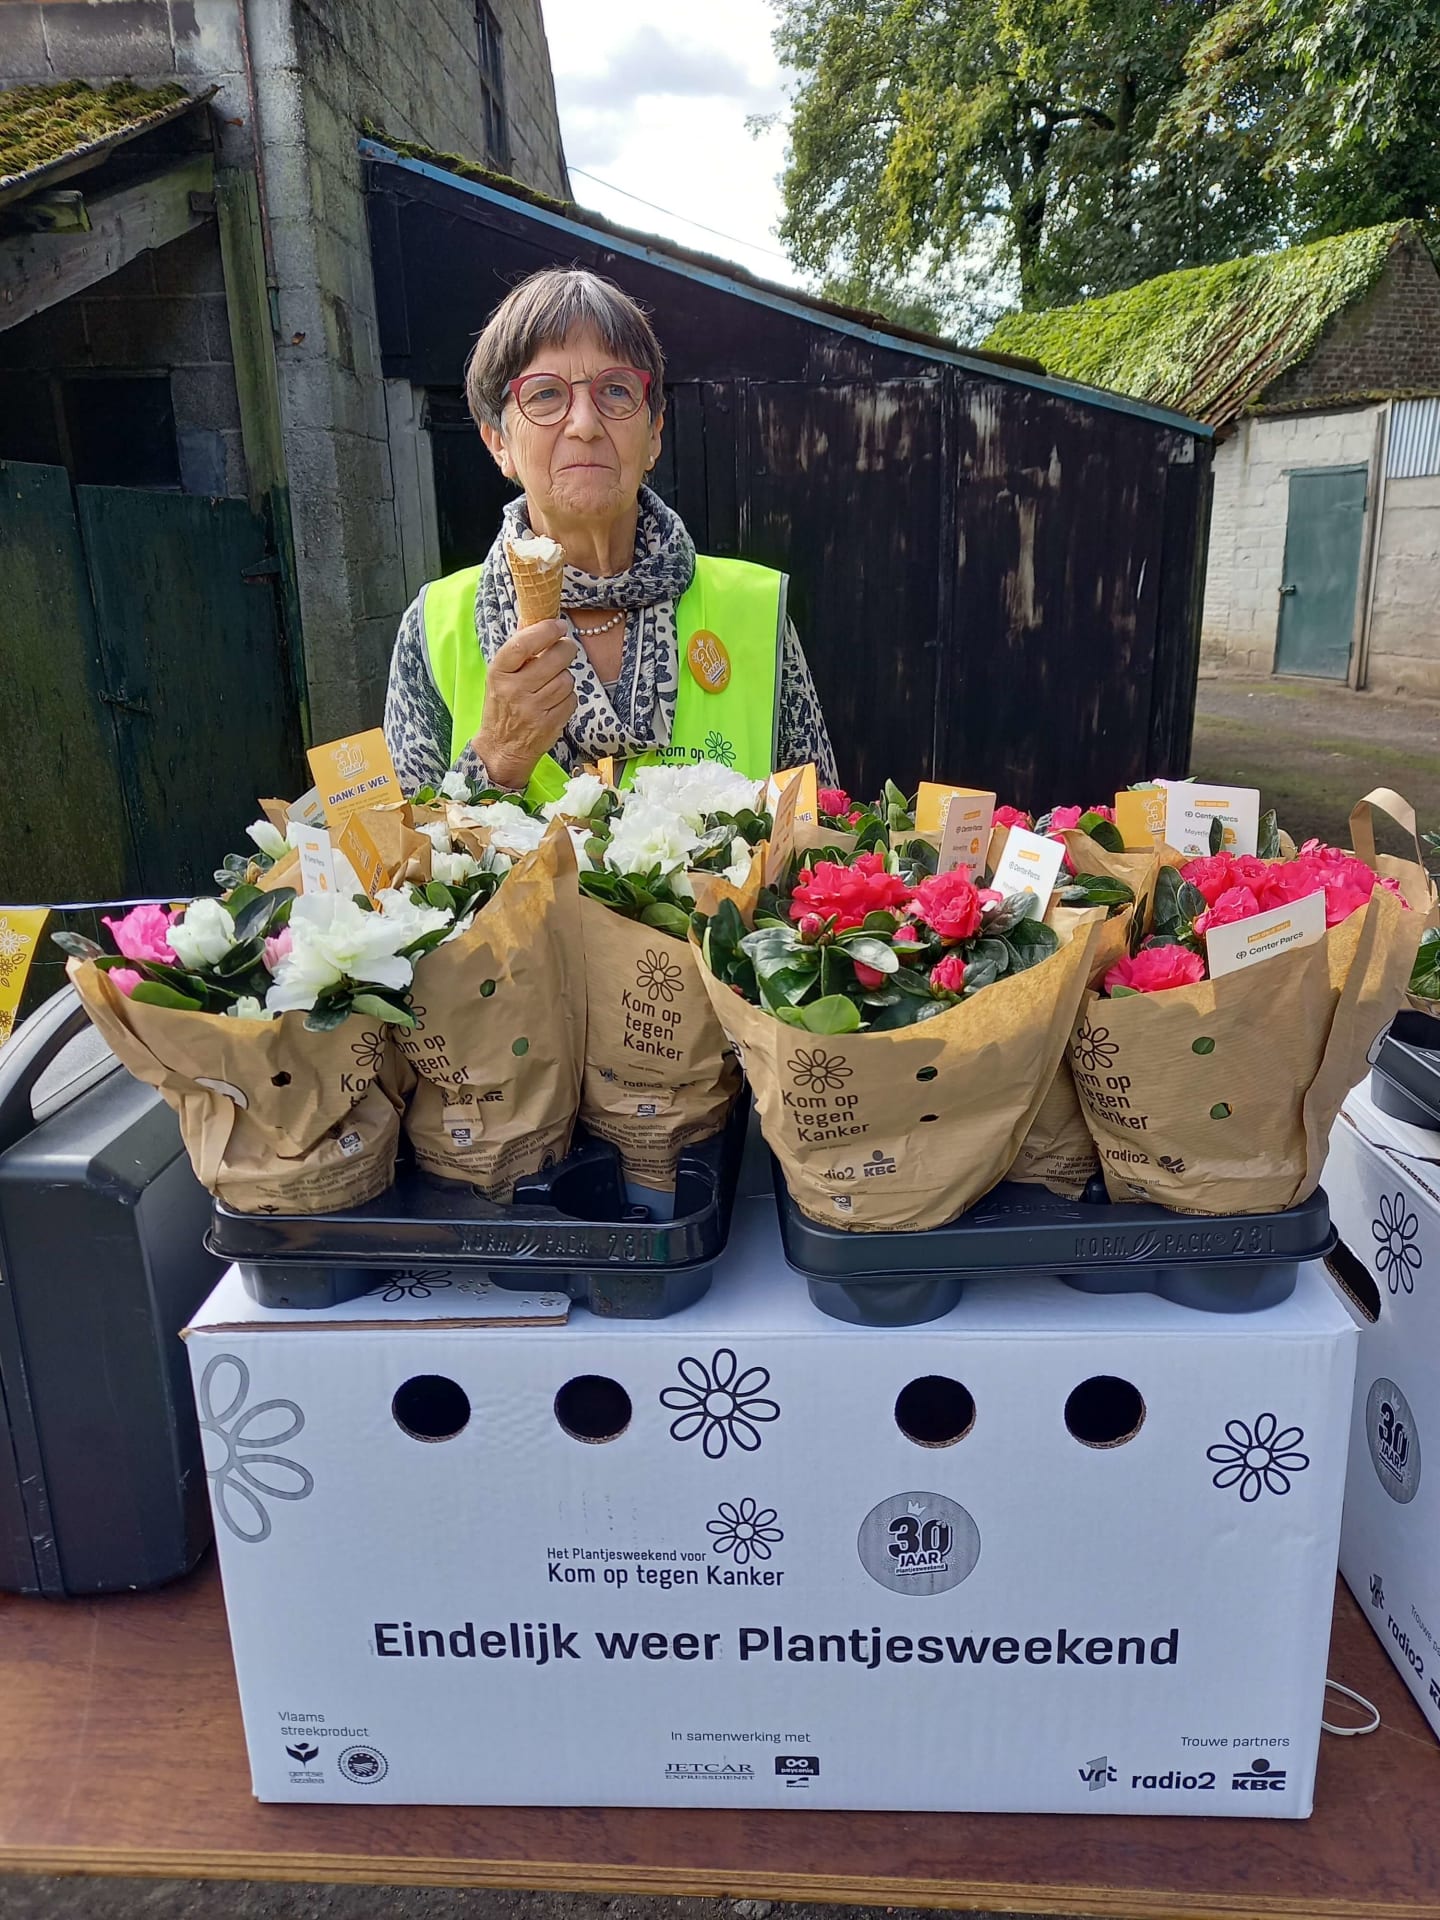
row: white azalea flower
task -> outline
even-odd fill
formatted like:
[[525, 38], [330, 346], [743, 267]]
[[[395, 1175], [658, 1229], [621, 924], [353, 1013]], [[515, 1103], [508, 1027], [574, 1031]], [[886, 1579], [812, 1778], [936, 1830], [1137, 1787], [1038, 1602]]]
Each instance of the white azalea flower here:
[[229, 911], [217, 900], [201, 898], [193, 901], [182, 918], [169, 929], [168, 938], [172, 949], [183, 965], [193, 971], [214, 965], [224, 958], [235, 944], [235, 922]]
[[439, 783], [438, 792], [447, 799], [459, 802], [468, 802], [471, 790], [469, 780], [457, 770], [449, 770]]
[[698, 827], [708, 815], [719, 813], [734, 814], [757, 805], [762, 783], [752, 781], [716, 762], [704, 761], [682, 766], [652, 766], [639, 769], [633, 779], [633, 793], [648, 802], [666, 808]]
[[430, 933], [449, 926], [452, 917], [446, 909], [415, 905], [406, 888], [381, 889], [376, 898], [377, 913], [396, 934], [394, 945], [398, 948], [406, 947]]
[[692, 905], [695, 899], [694, 888], [688, 873], [684, 871], [677, 871], [668, 878], [669, 890], [677, 899]]
[[[417, 937], [407, 920], [358, 908], [352, 900], [302, 895], [293, 903], [290, 919], [292, 949], [280, 962], [264, 1003], [271, 1013], [311, 1009], [320, 994], [348, 979], [393, 990], [409, 986], [413, 975], [412, 963], [397, 951]], [[446, 916], [439, 913], [435, 922], [444, 925]]]
[[448, 824], [444, 821], [435, 821], [419, 825], [417, 830], [431, 841], [432, 847], [436, 853], [449, 854], [452, 850], [452, 842]]
[[272, 1021], [277, 1015], [253, 996], [242, 996], [225, 1010], [227, 1016], [232, 1018], [256, 1021]]
[[749, 874], [752, 858], [752, 848], [742, 837], [737, 836], [732, 839], [730, 848], [731, 862], [724, 870], [723, 877], [733, 886], [742, 887]]
[[468, 827], [488, 830], [498, 844], [512, 854], [522, 854], [538, 848], [546, 830], [547, 822], [529, 815], [514, 802], [502, 801], [480, 806], [450, 805], [449, 820], [452, 827]]
[[289, 849], [289, 840], [267, 819], [260, 819], [251, 824], [246, 830], [248, 836], [263, 855], [274, 861], [281, 859]]
[[592, 834], [591, 826], [587, 825], [568, 825], [567, 830], [574, 849], [578, 870], [583, 873], [595, 869], [587, 851], [587, 846]]
[[432, 856], [432, 878], [442, 884], [453, 887], [459, 887], [472, 878], [481, 870], [478, 862], [466, 853], [437, 850]]
[[543, 807], [543, 816], [547, 821], [560, 817], [577, 820], [588, 820], [608, 790], [596, 775], [582, 773], [571, 778], [559, 799]]
[[684, 821], [660, 806], [632, 797], [627, 803], [613, 826], [605, 857], [607, 866], [618, 873], [646, 873], [657, 867], [664, 873], [685, 868], [701, 836]]

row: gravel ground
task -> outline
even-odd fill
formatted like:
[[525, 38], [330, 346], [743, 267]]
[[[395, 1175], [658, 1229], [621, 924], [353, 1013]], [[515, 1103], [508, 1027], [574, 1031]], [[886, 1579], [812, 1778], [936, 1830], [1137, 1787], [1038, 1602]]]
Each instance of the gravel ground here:
[[[1276, 807], [1280, 824], [1298, 841], [1315, 834], [1333, 844], [1348, 845], [1348, 811], [1354, 801], [1376, 786], [1389, 786], [1414, 805], [1422, 829], [1440, 830], [1440, 703], [1352, 692], [1343, 687], [1296, 680], [1211, 680], [1200, 683], [1191, 770], [1197, 778], [1260, 787], [1263, 805]], [[1401, 852], [1403, 841], [1383, 824], [1377, 837], [1382, 851]]]
[[[1395, 788], [1415, 805], [1422, 827], [1440, 828], [1440, 703], [1362, 694], [1313, 682], [1206, 680], [1200, 686], [1191, 771], [1200, 779], [1260, 786], [1263, 804], [1276, 807], [1282, 824], [1298, 841], [1313, 834], [1346, 845], [1351, 802], [1378, 784]], [[0, 1878], [0, 1920], [602, 1920], [811, 1920], [867, 1920], [869, 1909], [775, 1905], [764, 1901], [693, 1900], [421, 1889], [307, 1886], [224, 1882], [115, 1880], [64, 1878]], [[1399, 838], [1382, 826], [1381, 845], [1399, 852]], [[915, 1910], [885, 1909], [896, 1920], [922, 1920]]]

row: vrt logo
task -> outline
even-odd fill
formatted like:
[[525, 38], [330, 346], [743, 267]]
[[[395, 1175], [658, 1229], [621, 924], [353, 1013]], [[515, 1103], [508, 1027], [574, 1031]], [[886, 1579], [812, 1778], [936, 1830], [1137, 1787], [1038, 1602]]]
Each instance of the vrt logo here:
[[1117, 1770], [1108, 1762], [1108, 1757], [1103, 1755], [1082, 1764], [1078, 1770], [1080, 1777], [1090, 1791], [1098, 1791], [1117, 1781], [1118, 1777]]
[[318, 1757], [319, 1749], [312, 1744], [303, 1741], [295, 1745], [287, 1745], [285, 1750], [288, 1756], [302, 1766], [307, 1766]]

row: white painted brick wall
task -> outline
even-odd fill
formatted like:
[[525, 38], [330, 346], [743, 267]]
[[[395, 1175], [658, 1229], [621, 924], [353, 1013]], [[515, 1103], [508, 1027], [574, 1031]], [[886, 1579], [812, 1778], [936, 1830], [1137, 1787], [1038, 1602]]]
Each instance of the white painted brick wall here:
[[1215, 453], [1214, 497], [1202, 631], [1202, 669], [1221, 673], [1269, 673], [1273, 668], [1283, 570], [1290, 469], [1371, 464], [1375, 443], [1376, 407], [1277, 418], [1245, 418]]

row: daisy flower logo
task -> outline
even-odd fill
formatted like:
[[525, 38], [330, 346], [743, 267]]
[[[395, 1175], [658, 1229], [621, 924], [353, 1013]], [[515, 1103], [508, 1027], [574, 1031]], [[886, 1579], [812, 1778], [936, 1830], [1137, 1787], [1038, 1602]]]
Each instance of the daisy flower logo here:
[[846, 1080], [851, 1076], [852, 1069], [841, 1056], [828, 1054], [821, 1048], [799, 1050], [790, 1060], [789, 1068], [795, 1085], [798, 1089], [814, 1093], [842, 1091]]
[[397, 1271], [369, 1290], [369, 1297], [377, 1297], [385, 1302], [394, 1303], [405, 1299], [422, 1300], [430, 1298], [434, 1292], [451, 1288], [452, 1282], [443, 1269]]
[[733, 768], [735, 764], [735, 750], [731, 742], [717, 730], [713, 730], [707, 735], [704, 745], [704, 752], [707, 758], [728, 768]]
[[662, 1390], [660, 1404], [678, 1415], [669, 1428], [672, 1438], [682, 1442], [701, 1436], [703, 1452], [711, 1459], [722, 1459], [732, 1445], [750, 1453], [759, 1449], [762, 1438], [758, 1423], [774, 1422], [781, 1412], [776, 1402], [761, 1395], [770, 1382], [769, 1369], [757, 1366], [741, 1372], [736, 1355], [730, 1349], [719, 1349], [708, 1364], [689, 1355], [681, 1359], [678, 1370], [683, 1384]]
[[382, 1031], [363, 1031], [360, 1036], [350, 1044], [359, 1070], [373, 1075], [378, 1073], [384, 1061], [385, 1037]]
[[1078, 1031], [1074, 1041], [1074, 1059], [1083, 1071], [1106, 1071], [1114, 1062], [1119, 1050], [1118, 1045], [1110, 1040], [1107, 1028], [1093, 1026], [1088, 1022]]
[[1377, 1243], [1376, 1264], [1392, 1295], [1403, 1289], [1407, 1293], [1413, 1293], [1415, 1278], [1424, 1262], [1418, 1243], [1418, 1217], [1408, 1206], [1403, 1193], [1397, 1191], [1394, 1195], [1384, 1194], [1380, 1197], [1378, 1214], [1371, 1224], [1372, 1235]]
[[731, 1556], [737, 1566], [748, 1565], [751, 1560], [770, 1560], [774, 1546], [784, 1539], [783, 1531], [775, 1523], [778, 1517], [775, 1508], [761, 1508], [753, 1498], [746, 1498], [737, 1503], [719, 1502], [716, 1518], [707, 1522], [707, 1531], [712, 1537], [714, 1552]]
[[273, 1528], [267, 1500], [295, 1501], [308, 1497], [314, 1486], [313, 1476], [304, 1466], [271, 1450], [292, 1440], [304, 1428], [305, 1415], [292, 1400], [271, 1399], [246, 1408], [251, 1376], [243, 1359], [223, 1353], [208, 1362], [198, 1388], [201, 1436], [214, 1511], [237, 1539], [255, 1545], [267, 1539]]
[[663, 1001], [670, 1004], [683, 989], [683, 974], [681, 968], [659, 951], [647, 949], [637, 969], [637, 986], [652, 1001]]
[[1290, 1492], [1291, 1476], [1308, 1468], [1309, 1456], [1297, 1449], [1305, 1434], [1298, 1425], [1281, 1430], [1276, 1415], [1266, 1412], [1258, 1416], [1252, 1427], [1239, 1419], [1226, 1422], [1227, 1441], [1207, 1448], [1207, 1458], [1220, 1469], [1213, 1475], [1213, 1485], [1220, 1490], [1238, 1486], [1242, 1502], [1255, 1503], [1263, 1489], [1280, 1496]]
[[8, 979], [19, 967], [22, 957], [26, 951], [28, 943], [10, 924], [4, 916], [0, 916], [0, 981]]

